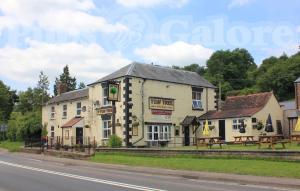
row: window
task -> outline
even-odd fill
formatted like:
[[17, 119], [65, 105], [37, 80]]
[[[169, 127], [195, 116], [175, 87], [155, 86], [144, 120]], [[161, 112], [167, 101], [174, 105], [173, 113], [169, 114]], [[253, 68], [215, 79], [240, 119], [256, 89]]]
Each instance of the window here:
[[51, 137], [54, 138], [54, 126], [51, 126]]
[[193, 90], [192, 93], [192, 108], [195, 109], [202, 109], [201, 93], [201, 91], [197, 90]]
[[103, 123], [103, 139], [108, 139], [110, 137], [111, 133], [111, 120], [104, 120]]
[[233, 130], [239, 130], [241, 127], [244, 120], [245, 119], [233, 119], [233, 123], [232, 124]]
[[51, 132], [51, 137], [54, 138], [54, 132]]
[[77, 116], [80, 116], [81, 114], [82, 109], [81, 106], [81, 102], [77, 102], [76, 111]]
[[51, 126], [51, 131], [54, 131], [54, 126]]
[[169, 125], [150, 125], [148, 126], [147, 137], [148, 141], [165, 141], [170, 140], [171, 136], [171, 130], [170, 132], [171, 126]]
[[55, 107], [53, 105], [51, 108], [50, 119], [55, 119]]
[[65, 133], [65, 139], [68, 140], [69, 138], [69, 130], [66, 130]]
[[257, 118], [253, 118], [251, 119], [252, 123], [252, 128], [257, 128]]
[[63, 105], [63, 114], [62, 118], [65, 119], [67, 118], [67, 105]]
[[108, 101], [108, 88], [107, 87], [103, 87], [103, 106], [109, 106], [110, 105], [110, 101]]

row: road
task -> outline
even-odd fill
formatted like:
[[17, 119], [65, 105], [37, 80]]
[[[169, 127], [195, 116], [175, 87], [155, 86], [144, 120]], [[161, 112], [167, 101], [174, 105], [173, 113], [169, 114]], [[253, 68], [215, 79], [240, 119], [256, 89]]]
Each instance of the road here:
[[190, 179], [171, 176], [162, 176], [158, 175], [114, 170], [110, 169], [101, 169], [85, 166], [39, 160], [34, 159], [29, 156], [22, 156], [0, 151], [0, 191], [114, 191], [118, 190], [123, 191], [132, 191], [136, 190], [147, 191], [162, 191], [166, 190], [173, 191], [236, 191], [240, 190], [247, 191], [278, 191], [282, 190], [286, 191], [290, 191], [293, 189], [274, 188], [265, 186], [249, 185], [242, 185], [235, 183]]

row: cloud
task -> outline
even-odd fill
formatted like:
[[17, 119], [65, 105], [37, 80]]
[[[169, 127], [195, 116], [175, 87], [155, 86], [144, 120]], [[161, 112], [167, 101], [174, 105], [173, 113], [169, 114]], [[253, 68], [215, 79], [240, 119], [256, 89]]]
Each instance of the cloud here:
[[111, 24], [104, 18], [100, 16], [95, 16], [89, 13], [96, 8], [92, 0], [19, 0], [0, 0], [0, 12], [3, 14], [0, 17], [0, 30], [7, 28], [11, 29], [19, 26], [28, 27], [36, 25], [44, 29], [61, 32], [65, 32], [72, 35], [75, 35], [82, 32], [102, 32], [106, 33], [117, 32], [128, 30], [127, 27], [119, 23]]
[[78, 81], [92, 82], [132, 62], [125, 58], [118, 52], [106, 52], [102, 47], [97, 44], [84, 44], [70, 43], [50, 44], [38, 41], [26, 40], [28, 44], [28, 48], [23, 49], [19, 48], [5, 47], [0, 49], [0, 76], [10, 80], [32, 86], [36, 85], [39, 71], [43, 70], [48, 75], [51, 82], [53, 83], [56, 76], [57, 76], [61, 73], [64, 66], [68, 64], [72, 75], [75, 75]]
[[161, 65], [172, 66], [172, 65], [181, 66], [190, 65], [188, 64], [196, 63], [204, 66], [208, 58], [212, 55], [213, 51], [212, 49], [206, 48], [201, 45], [197, 44], [190, 44], [180, 41], [178, 41], [174, 43], [169, 45], [158, 45], [154, 44], [149, 47], [145, 48], [136, 49], [134, 54], [141, 56], [145, 61], [150, 62], [154, 62]]
[[152, 7], [156, 6], [165, 5], [172, 7], [176, 7], [179, 8], [185, 5], [189, 0], [117, 0], [117, 3], [123, 6], [133, 8], [140, 7], [144, 7], [144, 8], [148, 7]]
[[249, 4], [254, 0], [231, 0], [231, 1], [228, 6], [228, 9], [231, 9], [237, 7], [241, 7]]

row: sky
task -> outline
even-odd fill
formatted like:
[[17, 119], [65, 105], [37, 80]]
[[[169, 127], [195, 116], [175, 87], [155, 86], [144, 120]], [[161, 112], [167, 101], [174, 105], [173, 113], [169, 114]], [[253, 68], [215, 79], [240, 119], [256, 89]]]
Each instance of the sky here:
[[22, 90], [36, 86], [39, 72], [43, 71], [49, 78], [52, 87], [56, 76], [60, 74], [65, 65], [69, 65], [71, 75], [76, 77], [78, 82], [91, 83], [104, 76], [134, 61], [145, 63], [152, 63], [164, 66], [182, 66], [194, 63], [204, 66], [214, 51], [222, 49], [246, 48], [253, 56], [257, 65], [261, 64], [262, 60], [271, 56], [280, 56], [284, 52], [289, 55], [297, 53], [300, 43], [300, 1], [296, 0], [285, 1], [281, 0], [0, 0], [0, 79], [13, 89]]

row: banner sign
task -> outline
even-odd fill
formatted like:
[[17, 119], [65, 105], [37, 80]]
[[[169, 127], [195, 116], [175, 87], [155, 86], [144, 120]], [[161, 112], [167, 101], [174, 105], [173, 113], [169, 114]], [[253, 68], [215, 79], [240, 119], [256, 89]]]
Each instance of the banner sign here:
[[98, 110], [97, 111], [98, 116], [99, 115], [112, 114], [113, 110], [113, 108], [111, 107], [107, 107], [109, 108], [102, 108]]
[[172, 111], [170, 110], [162, 110], [152, 109], [151, 112], [153, 115], [172, 115]]
[[169, 110], [173, 111], [174, 109], [174, 99], [164, 98], [150, 97], [149, 100], [149, 107], [150, 109], [159, 110]]

